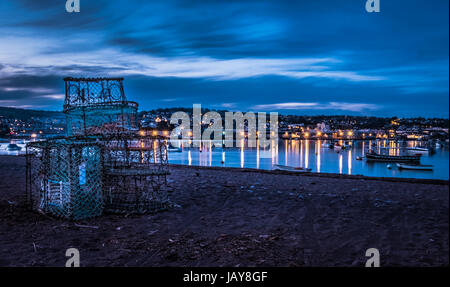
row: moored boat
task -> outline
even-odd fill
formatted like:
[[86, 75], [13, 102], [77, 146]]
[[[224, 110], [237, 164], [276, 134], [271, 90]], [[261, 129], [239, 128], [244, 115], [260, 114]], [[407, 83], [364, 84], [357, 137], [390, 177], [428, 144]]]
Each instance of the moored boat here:
[[433, 170], [433, 165], [415, 165], [411, 164], [397, 163], [397, 167], [400, 169], [414, 170], [418, 170], [431, 171]]
[[341, 150], [341, 149], [345, 149], [345, 146], [338, 143], [335, 143], [334, 145], [334, 149]]
[[19, 146], [15, 144], [9, 144], [6, 149], [9, 151], [20, 151], [22, 148]]
[[273, 165], [272, 170], [281, 170], [295, 172], [309, 172], [313, 169], [308, 168], [298, 167], [293, 167], [281, 165]]
[[349, 141], [345, 142], [344, 142], [342, 146], [344, 148], [351, 148], [352, 146], [351, 142]]
[[375, 153], [367, 153], [365, 157], [367, 161], [371, 161], [392, 162], [420, 162], [421, 155], [420, 154], [408, 156], [405, 155], [401, 156], [387, 155]]
[[167, 149], [168, 152], [182, 152], [182, 149], [181, 148], [169, 147]]
[[334, 144], [330, 143], [325, 144], [321, 145], [325, 148], [330, 148], [330, 149], [334, 148]]
[[407, 148], [405, 149], [409, 151], [422, 152], [426, 152], [426, 153], [430, 152], [430, 149], [429, 148], [421, 147], [413, 147], [411, 148]]

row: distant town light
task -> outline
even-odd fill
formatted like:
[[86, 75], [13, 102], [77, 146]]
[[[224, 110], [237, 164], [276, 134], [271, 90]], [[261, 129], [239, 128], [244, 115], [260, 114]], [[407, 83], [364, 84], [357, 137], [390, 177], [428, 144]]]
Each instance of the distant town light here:
[[31, 135], [32, 138], [36, 138], [37, 136], [38, 135], [34, 133], [32, 134]]

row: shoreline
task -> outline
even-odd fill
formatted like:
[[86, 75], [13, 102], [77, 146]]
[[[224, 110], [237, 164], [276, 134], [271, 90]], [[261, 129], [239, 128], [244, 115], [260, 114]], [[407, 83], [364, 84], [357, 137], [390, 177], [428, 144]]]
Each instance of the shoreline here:
[[[230, 167], [210, 166], [185, 165], [181, 164], [173, 164], [169, 163], [168, 166], [171, 167], [181, 167], [198, 169], [231, 171], [250, 172], [260, 173], [267, 174], [280, 174], [298, 176], [306, 176], [319, 177], [332, 178], [355, 179], [359, 179], [381, 181], [395, 182], [414, 183], [426, 184], [441, 185], [450, 185], [450, 180], [438, 179], [409, 178], [399, 177], [379, 177], [369, 176], [357, 174], [353, 175], [334, 173], [318, 172], [314, 172], [300, 173], [288, 171], [280, 170], [272, 170], [249, 168]], [[21, 157], [25, 158], [25, 154], [21, 155], [0, 155], [0, 160], [3, 156], [4, 158], [13, 157]]]
[[254, 169], [252, 168], [225, 167], [209, 166], [199, 166], [176, 164], [169, 164], [169, 166], [178, 167], [183, 167], [200, 169], [221, 170], [262, 173], [269, 174], [280, 174], [298, 176], [304, 176], [332, 178], [355, 179], [359, 179], [381, 181], [395, 182], [416, 183], [428, 184], [439, 185], [449, 185], [450, 181], [449, 180], [435, 179], [431, 179], [392, 177], [374, 177], [362, 175], [351, 175], [334, 173], [316, 172], [301, 173], [289, 171], [277, 170]]

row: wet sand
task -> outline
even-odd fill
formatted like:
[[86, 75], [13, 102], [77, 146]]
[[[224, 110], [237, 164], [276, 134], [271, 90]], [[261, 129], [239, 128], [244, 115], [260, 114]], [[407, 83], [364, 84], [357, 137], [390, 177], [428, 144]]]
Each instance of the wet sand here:
[[0, 266], [65, 266], [65, 249], [73, 247], [80, 249], [81, 266], [365, 266], [367, 248], [379, 248], [382, 266], [449, 266], [449, 181], [435, 181], [380, 179], [351, 176], [325, 175], [307, 175], [248, 170], [172, 166], [169, 181], [170, 197], [178, 206], [170, 210], [152, 215], [132, 216], [108, 215], [76, 223], [53, 218], [26, 210], [22, 205], [25, 195], [25, 161], [24, 157], [0, 156]]

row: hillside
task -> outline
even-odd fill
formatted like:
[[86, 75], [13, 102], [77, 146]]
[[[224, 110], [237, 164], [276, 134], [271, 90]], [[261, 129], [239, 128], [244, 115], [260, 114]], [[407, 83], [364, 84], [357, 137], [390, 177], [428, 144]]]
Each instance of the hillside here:
[[57, 111], [47, 111], [35, 110], [21, 109], [6, 107], [0, 107], [0, 117], [6, 118], [10, 118], [27, 121], [28, 120], [34, 117], [35, 118], [42, 118], [46, 117], [51, 118], [60, 118], [64, 117], [64, 113]]

